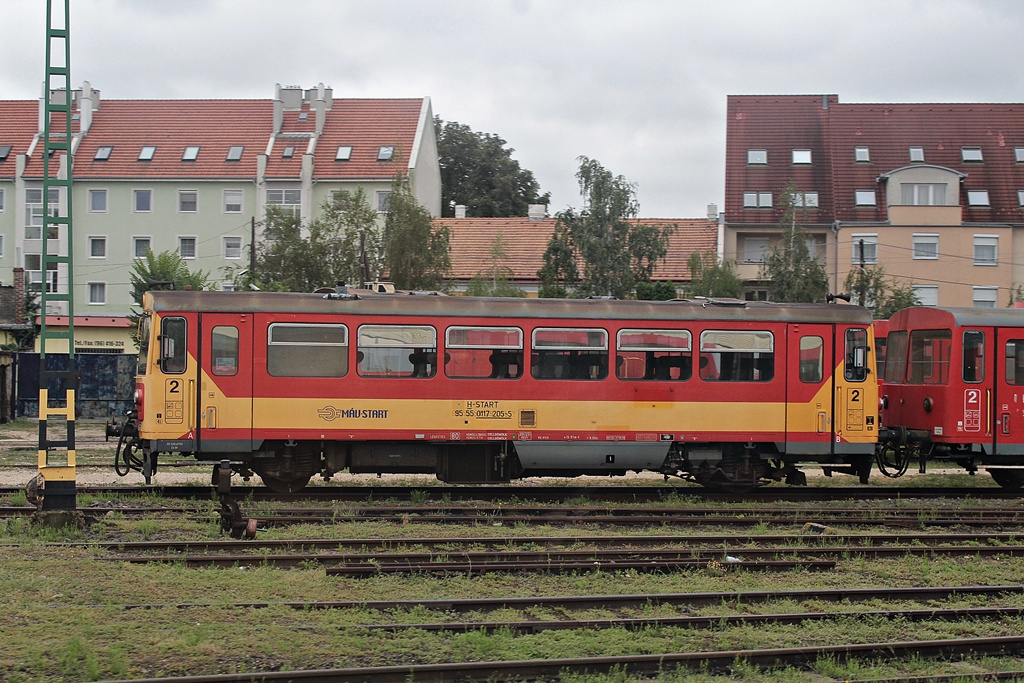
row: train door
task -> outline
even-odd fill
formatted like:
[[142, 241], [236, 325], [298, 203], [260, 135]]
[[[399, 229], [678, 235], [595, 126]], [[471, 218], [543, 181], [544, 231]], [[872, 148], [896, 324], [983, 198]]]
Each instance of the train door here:
[[786, 431], [787, 453], [799, 455], [823, 455], [832, 453], [834, 422], [833, 389], [833, 370], [835, 366], [834, 339], [834, 326], [825, 324], [801, 324], [787, 325], [786, 344], [787, 354]]
[[200, 365], [202, 370], [198, 395], [199, 417], [197, 434], [200, 452], [247, 452], [251, 450], [252, 408], [253, 379], [252, 374], [252, 315], [237, 313], [205, 313], [200, 315]]
[[993, 354], [997, 359], [994, 370], [996, 376], [993, 384], [995, 388], [995, 438], [997, 451], [1001, 455], [1019, 455], [1024, 452], [1024, 328], [1003, 328], [994, 331]]

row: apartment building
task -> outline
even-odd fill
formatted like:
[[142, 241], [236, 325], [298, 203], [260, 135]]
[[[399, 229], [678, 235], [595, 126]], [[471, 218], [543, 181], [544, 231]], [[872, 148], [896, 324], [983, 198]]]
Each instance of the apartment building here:
[[764, 252], [779, 239], [779, 222], [788, 207], [779, 205], [784, 190], [793, 183], [798, 217], [811, 246], [829, 273], [832, 291], [841, 291], [850, 268], [879, 265], [900, 282], [911, 282], [922, 304], [991, 307], [1008, 305], [1024, 282], [1024, 242], [1020, 232], [1024, 225], [1024, 104], [842, 104], [836, 95], [736, 96], [728, 97], [725, 198], [722, 247], [723, 257], [736, 259], [750, 298], [764, 297], [765, 284], [757, 279]]
[[[73, 93], [72, 151], [74, 183], [72, 193], [73, 245], [63, 229], [48, 240], [48, 252], [64, 254], [73, 249], [76, 326], [79, 315], [100, 318], [125, 316], [132, 306], [129, 277], [133, 262], [150, 248], [155, 252], [174, 250], [193, 268], [206, 271], [228, 288], [232, 273], [249, 267], [249, 247], [268, 206], [277, 206], [308, 221], [335, 191], [361, 188], [383, 217], [394, 177], [401, 176], [420, 203], [433, 215], [440, 215], [440, 174], [430, 99], [341, 99], [322, 84], [310, 89], [277, 85], [272, 99], [102, 100], [100, 91], [86, 83]], [[0, 284], [10, 284], [15, 267], [25, 268], [30, 289], [66, 292], [67, 272], [40, 270], [43, 210], [66, 215], [68, 198], [58, 192], [42, 197], [42, 161], [43, 100], [35, 101], [0, 101]], [[66, 178], [69, 161], [62, 157], [56, 165]], [[59, 308], [46, 313], [66, 316]]]

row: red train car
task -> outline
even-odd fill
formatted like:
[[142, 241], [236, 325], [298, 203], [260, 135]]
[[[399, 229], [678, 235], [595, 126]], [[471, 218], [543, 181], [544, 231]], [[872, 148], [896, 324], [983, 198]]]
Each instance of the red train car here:
[[911, 460], [918, 459], [922, 472], [929, 460], [951, 460], [973, 472], [980, 468], [988, 470], [996, 482], [1005, 487], [1020, 488], [1024, 483], [1024, 309], [1001, 309], [914, 307], [896, 313], [888, 322], [884, 381], [880, 398], [882, 426], [879, 449], [879, 465], [886, 474], [897, 476], [905, 472]]
[[255, 471], [272, 487], [291, 490], [303, 487], [311, 476], [342, 472], [430, 472], [447, 482], [494, 482], [529, 476], [612, 474], [647, 469], [722, 487], [749, 488], [777, 478], [800, 483], [799, 463], [816, 463], [868, 477], [877, 436], [872, 326], [867, 310], [855, 306], [712, 301], [527, 300], [361, 293], [357, 296], [215, 292], [152, 292], [145, 294], [136, 400], [128, 450], [153, 467], [159, 453], [186, 453], [204, 461], [230, 460], [237, 472]]

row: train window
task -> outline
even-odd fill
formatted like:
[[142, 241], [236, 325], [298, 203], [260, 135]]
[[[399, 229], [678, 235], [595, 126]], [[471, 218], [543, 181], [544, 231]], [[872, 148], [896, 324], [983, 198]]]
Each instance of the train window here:
[[313, 323], [273, 323], [268, 327], [267, 371], [271, 376], [288, 377], [344, 377], [348, 372], [348, 331], [346, 325]]
[[708, 330], [701, 333], [700, 342], [700, 378], [705, 381], [725, 381], [770, 382], [774, 376], [774, 356], [773, 333], [766, 331], [729, 330]]
[[845, 340], [845, 380], [860, 382], [865, 381], [868, 371], [868, 337], [867, 330], [862, 328], [846, 329]]
[[1024, 385], [1024, 340], [1011, 340], [1006, 343], [1006, 355], [1005, 378], [1007, 384], [1014, 385]]
[[909, 364], [907, 368], [907, 382], [911, 384], [948, 384], [950, 358], [952, 347], [952, 335], [950, 330], [915, 330], [910, 332], [909, 339]]
[[907, 343], [907, 330], [891, 331], [887, 336], [886, 359], [884, 381], [888, 384], [902, 383], [905, 379]]
[[186, 368], [187, 351], [186, 344], [186, 319], [179, 317], [167, 317], [162, 320], [160, 340], [161, 344], [160, 368], [165, 373], [179, 374], [184, 372]]
[[144, 314], [139, 320], [137, 336], [137, 340], [139, 343], [139, 353], [137, 367], [137, 374], [143, 376], [146, 374], [148, 366], [148, 356], [150, 344], [150, 323], [151, 319], [150, 314]]
[[211, 336], [212, 358], [211, 367], [213, 375], [224, 376], [235, 376], [238, 372], [239, 350], [239, 333], [237, 328], [232, 326], [217, 326], [212, 329]]
[[963, 333], [963, 381], [967, 383], [978, 383], [984, 381], [984, 362], [985, 340], [984, 332], [976, 330], [968, 330]]
[[604, 329], [558, 328], [538, 328], [533, 331], [532, 342], [531, 375], [538, 379], [604, 380], [608, 373], [608, 334]]
[[685, 330], [623, 329], [618, 332], [617, 339], [616, 374], [619, 379], [630, 380], [689, 380], [692, 375], [691, 334]]
[[799, 371], [800, 382], [809, 383], [820, 383], [823, 378], [823, 371], [824, 365], [823, 358], [824, 342], [821, 336], [802, 336], [800, 340], [799, 354], [800, 352]]
[[357, 355], [359, 375], [367, 377], [415, 377], [428, 378], [436, 375], [437, 357], [436, 329], [428, 326], [380, 325], [362, 325], [358, 331]]
[[469, 327], [453, 326], [446, 329], [445, 358], [445, 373], [448, 377], [461, 379], [482, 378], [516, 379], [523, 375], [523, 333], [521, 329], [513, 327]]

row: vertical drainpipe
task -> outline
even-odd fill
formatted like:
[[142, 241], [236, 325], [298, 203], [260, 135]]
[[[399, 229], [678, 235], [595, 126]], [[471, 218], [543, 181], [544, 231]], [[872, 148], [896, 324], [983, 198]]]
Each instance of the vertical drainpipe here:
[[841, 223], [838, 219], [834, 220], [832, 228], [834, 236], [833, 281], [832, 292], [839, 292], [840, 289], [838, 284], [839, 260], [839, 235], [841, 228]]

